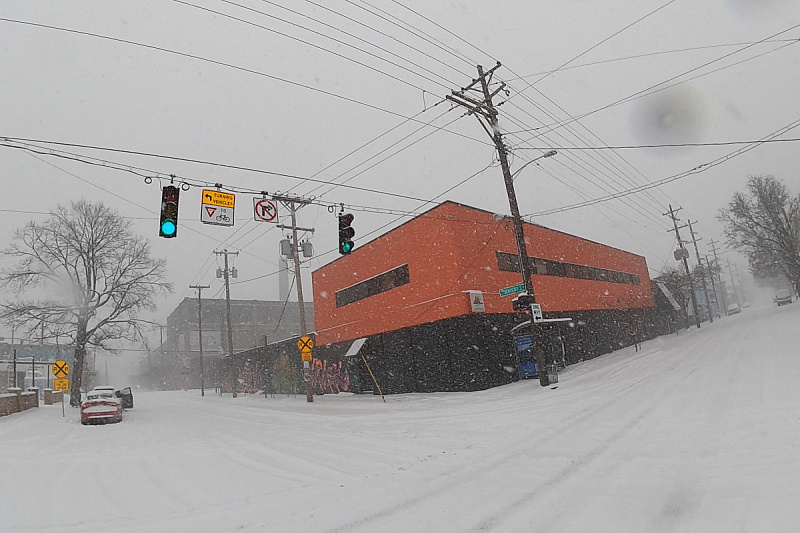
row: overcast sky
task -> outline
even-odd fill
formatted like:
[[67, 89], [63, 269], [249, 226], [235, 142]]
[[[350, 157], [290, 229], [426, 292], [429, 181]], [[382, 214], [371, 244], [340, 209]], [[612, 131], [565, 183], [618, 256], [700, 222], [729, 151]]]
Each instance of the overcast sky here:
[[[774, 174], [800, 193], [795, 142], [772, 142], [723, 161], [748, 145], [568, 150], [564, 148], [748, 141], [767, 138], [800, 120], [800, 45], [800, 3], [789, 0], [463, 0], [457, 1], [329, 0], [325, 1], [189, 0], [36, 2], [7, 0], [0, 4], [0, 137], [13, 138], [0, 147], [3, 191], [0, 247], [10, 244], [14, 229], [57, 205], [84, 198], [103, 201], [134, 221], [134, 230], [152, 239], [154, 256], [165, 257], [175, 292], [151, 319], [161, 322], [197, 282], [213, 286], [203, 296], [222, 296], [214, 249], [240, 250], [233, 298], [278, 299], [278, 228], [252, 220], [252, 194], [238, 194], [234, 228], [200, 224], [200, 186], [181, 193], [178, 239], [158, 238], [159, 180], [146, 184], [143, 177], [120, 169], [119, 163], [151, 176], [178, 175], [178, 182], [220, 184], [226, 189], [291, 193], [315, 198], [318, 203], [299, 210], [299, 225], [312, 228], [316, 257], [306, 265], [306, 294], [310, 294], [310, 271], [338, 257], [334, 205], [343, 204], [355, 215], [356, 247], [409, 218], [403, 214], [430, 208], [422, 200], [452, 200], [506, 215], [510, 211], [494, 147], [476, 119], [443, 101], [446, 94], [472, 82], [478, 63], [488, 69], [501, 62], [494, 81], [506, 81], [508, 92], [495, 97], [515, 170], [552, 147], [560, 153], [524, 168], [515, 180], [520, 207], [534, 222], [646, 256], [653, 276], [670, 263], [675, 241], [664, 213], [668, 204], [684, 207], [680, 218], [696, 220], [702, 254], [710, 239], [724, 240], [715, 215], [752, 174]], [[171, 156], [257, 170], [262, 172], [71, 146], [49, 147], [110, 162], [104, 167], [8, 147], [47, 145], [24, 138]], [[575, 209], [561, 209], [680, 175], [697, 167], [704, 170], [635, 194]], [[777, 138], [800, 138], [800, 127]]]

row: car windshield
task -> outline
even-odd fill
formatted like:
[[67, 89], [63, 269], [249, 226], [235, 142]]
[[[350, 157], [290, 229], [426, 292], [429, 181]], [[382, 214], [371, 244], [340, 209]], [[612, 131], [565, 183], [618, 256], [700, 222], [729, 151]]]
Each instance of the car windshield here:
[[109, 391], [95, 391], [87, 394], [87, 400], [108, 399], [114, 399], [115, 397], [113, 393]]

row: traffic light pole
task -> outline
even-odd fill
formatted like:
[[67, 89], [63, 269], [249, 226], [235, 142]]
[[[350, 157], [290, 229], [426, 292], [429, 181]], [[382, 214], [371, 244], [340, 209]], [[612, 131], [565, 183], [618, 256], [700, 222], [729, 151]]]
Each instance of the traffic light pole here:
[[[295, 197], [283, 196], [273, 196], [274, 200], [282, 202], [290, 211], [291, 216], [292, 244], [292, 254], [294, 262], [295, 272], [295, 279], [298, 301], [298, 306], [300, 318], [301, 336], [305, 336], [308, 332], [305, 312], [300, 260], [299, 256], [298, 229], [304, 229], [297, 227], [296, 216], [296, 204], [307, 205], [312, 202], [309, 200]], [[306, 383], [306, 394], [307, 402], [314, 402], [310, 371]], [[305, 361], [303, 367], [309, 362]]]
[[201, 384], [201, 396], [204, 396], [204, 359], [202, 339], [202, 307], [201, 293], [203, 288], [210, 288], [210, 286], [196, 285], [190, 285], [190, 288], [197, 289], [198, 299], [198, 334], [199, 342], [200, 362]]
[[[524, 229], [519, 210], [512, 177], [507, 156], [507, 152], [498, 123], [498, 113], [491, 99], [506, 87], [502, 82], [497, 89], [491, 92], [488, 86], [495, 70], [501, 66], [499, 62], [486, 73], [481, 65], [477, 65], [478, 77], [468, 86], [459, 91], [454, 91], [446, 97], [450, 101], [468, 109], [468, 114], [479, 115], [485, 119], [489, 126], [481, 123], [487, 133], [492, 138], [498, 153], [509, 203], [523, 284], [531, 302], [535, 302], [535, 298], [531, 275], [531, 270], [524, 235]], [[531, 308], [531, 325], [537, 345], [537, 366], [541, 386], [550, 386], [546, 365], [546, 357], [541, 345], [541, 337], [533, 319], [533, 308]], [[479, 91], [481, 98], [466, 94], [471, 90]]]

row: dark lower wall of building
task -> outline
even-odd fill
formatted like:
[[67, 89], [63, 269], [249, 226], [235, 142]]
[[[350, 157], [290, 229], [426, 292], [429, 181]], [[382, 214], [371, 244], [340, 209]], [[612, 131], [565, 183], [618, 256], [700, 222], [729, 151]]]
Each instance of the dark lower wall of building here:
[[[356, 357], [344, 357], [353, 341], [315, 347], [313, 351], [314, 363], [327, 370], [314, 378], [342, 380], [346, 374], [346, 385], [339, 383], [336, 389], [362, 393], [379, 392], [386, 394], [449, 391], [476, 391], [510, 383], [519, 379], [519, 363], [516, 349], [517, 343], [511, 328], [529, 319], [527, 314], [470, 314], [370, 336]], [[667, 332], [651, 308], [639, 309], [613, 309], [563, 313], [546, 313], [545, 318], [571, 318], [573, 322], [540, 326], [539, 347], [544, 351], [549, 362], [561, 362], [567, 365], [593, 358]], [[303, 390], [301, 358], [296, 338], [235, 354], [234, 359], [241, 380], [246, 376], [251, 389], [261, 389], [268, 381], [266, 376], [280, 376], [281, 386], [273, 388], [279, 392], [289, 387], [293, 390]], [[230, 371], [220, 370], [223, 384]], [[519, 335], [531, 334], [522, 327]], [[326, 388], [318, 385], [319, 393]], [[231, 365], [229, 360], [222, 365]]]
[[[378, 392], [361, 356], [365, 359], [384, 394], [396, 393], [481, 390], [509, 383], [520, 378], [515, 336], [510, 333], [513, 327], [527, 319], [527, 315], [513, 314], [472, 314], [370, 336], [357, 357], [349, 358], [345, 363], [350, 374], [351, 390], [355, 392]], [[649, 309], [630, 310], [600, 310], [575, 313], [548, 314], [546, 318], [571, 317], [574, 323], [545, 326], [541, 329], [541, 346], [550, 362], [559, 361], [571, 364], [598, 356], [655, 336], [657, 332], [650, 320]], [[348, 341], [315, 349], [315, 358], [339, 362], [353, 342]]]

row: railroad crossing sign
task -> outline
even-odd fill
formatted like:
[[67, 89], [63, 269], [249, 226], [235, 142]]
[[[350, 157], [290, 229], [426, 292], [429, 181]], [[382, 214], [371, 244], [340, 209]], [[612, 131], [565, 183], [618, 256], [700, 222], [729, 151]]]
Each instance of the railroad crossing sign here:
[[226, 226], [234, 226], [234, 217], [235, 195], [230, 193], [207, 189], [203, 189], [201, 201], [201, 222], [208, 224]]
[[69, 380], [67, 379], [54, 379], [54, 390], [57, 391], [68, 391], [69, 389]]
[[313, 339], [307, 336], [302, 336], [298, 341], [298, 348], [303, 352], [310, 352], [313, 348], [314, 344]]
[[62, 360], [58, 360], [52, 365], [52, 369], [53, 375], [57, 378], [65, 378], [69, 375], [70, 369], [69, 364]]
[[278, 211], [276, 203], [270, 200], [263, 198], [259, 198], [253, 197], [254, 209], [254, 220], [258, 222], [269, 222], [278, 223]]

